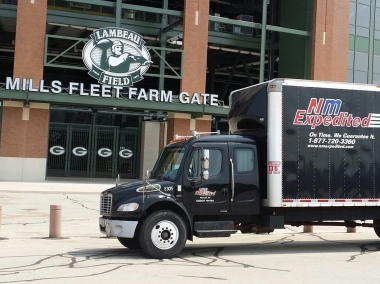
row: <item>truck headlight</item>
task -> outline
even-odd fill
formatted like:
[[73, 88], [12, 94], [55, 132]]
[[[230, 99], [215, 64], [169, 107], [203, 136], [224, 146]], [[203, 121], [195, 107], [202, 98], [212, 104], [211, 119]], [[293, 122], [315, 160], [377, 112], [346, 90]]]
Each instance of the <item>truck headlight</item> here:
[[139, 205], [138, 203], [126, 203], [128, 204], [123, 204], [116, 210], [118, 211], [122, 211], [127, 212], [134, 211], [138, 209]]

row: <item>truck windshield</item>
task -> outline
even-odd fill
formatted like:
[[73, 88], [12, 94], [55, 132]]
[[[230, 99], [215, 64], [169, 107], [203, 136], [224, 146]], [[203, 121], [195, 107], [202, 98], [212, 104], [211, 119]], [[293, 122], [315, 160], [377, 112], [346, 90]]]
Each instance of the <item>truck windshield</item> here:
[[168, 147], [162, 152], [157, 161], [151, 173], [150, 174], [150, 178], [155, 179], [160, 179], [173, 181], [176, 177], [182, 161], [185, 151], [185, 147]]

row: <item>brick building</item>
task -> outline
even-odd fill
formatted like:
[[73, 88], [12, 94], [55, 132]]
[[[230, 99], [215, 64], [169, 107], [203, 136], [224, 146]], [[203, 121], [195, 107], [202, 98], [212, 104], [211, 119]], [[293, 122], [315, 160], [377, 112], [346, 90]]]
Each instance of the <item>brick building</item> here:
[[[115, 177], [118, 173], [123, 178], [140, 178], [145, 169], [151, 169], [161, 149], [175, 134], [190, 135], [193, 130], [204, 132], [219, 130], [223, 133], [228, 133], [226, 118], [228, 110], [228, 94], [233, 90], [274, 78], [283, 77], [336, 81], [350, 81], [366, 83], [380, 83], [378, 39], [378, 0], [159, 0], [96, 0], [0, 0], [0, 127], [0, 180], [40, 181], [50, 177]], [[115, 55], [118, 44], [132, 64], [119, 72], [110, 58]]]

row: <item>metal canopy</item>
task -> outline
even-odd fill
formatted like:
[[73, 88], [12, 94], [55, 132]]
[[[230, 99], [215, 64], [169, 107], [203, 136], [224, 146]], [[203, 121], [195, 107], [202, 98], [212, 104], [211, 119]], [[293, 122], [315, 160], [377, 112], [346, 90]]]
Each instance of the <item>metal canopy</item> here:
[[57, 104], [77, 105], [81, 106], [85, 105], [89, 107], [92, 106], [112, 107], [120, 108], [140, 110], [160, 111], [173, 112], [178, 112], [194, 114], [200, 114], [222, 116], [226, 116], [228, 113], [228, 108], [221, 106], [219, 107], [215, 106], [191, 104], [184, 104], [177, 102], [168, 103], [162, 102], [156, 102], [137, 100], [132, 99], [132, 100], [120, 98], [88, 97], [77, 94], [67, 95], [69, 94], [59, 94], [35, 92], [7, 90], [3, 88], [5, 84], [0, 84], [0, 99], [15, 100], [27, 102], [37, 102]]

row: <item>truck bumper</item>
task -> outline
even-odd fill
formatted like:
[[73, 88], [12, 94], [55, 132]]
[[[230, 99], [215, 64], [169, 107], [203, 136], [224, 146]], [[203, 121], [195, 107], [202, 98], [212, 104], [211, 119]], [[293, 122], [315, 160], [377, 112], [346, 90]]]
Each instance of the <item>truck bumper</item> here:
[[99, 219], [99, 224], [100, 230], [102, 233], [107, 235], [107, 237], [114, 237], [129, 238], [133, 238], [134, 236], [138, 221], [127, 221], [113, 220], [101, 217]]

